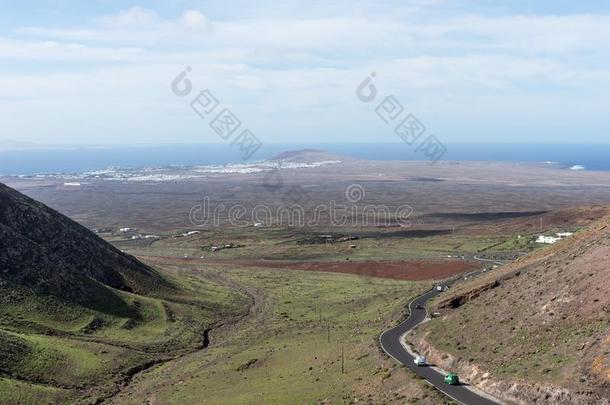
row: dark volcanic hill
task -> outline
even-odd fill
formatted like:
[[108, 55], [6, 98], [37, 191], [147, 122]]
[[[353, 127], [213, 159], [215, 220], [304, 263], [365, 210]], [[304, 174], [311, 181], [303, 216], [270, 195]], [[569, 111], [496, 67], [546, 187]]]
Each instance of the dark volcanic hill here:
[[98, 307], [102, 304], [117, 301], [117, 297], [109, 287], [130, 292], [144, 293], [154, 288], [171, 286], [156, 271], [115, 248], [84, 227], [52, 209], [0, 183], [0, 287], [31, 290], [38, 294], [47, 294], [88, 306]]

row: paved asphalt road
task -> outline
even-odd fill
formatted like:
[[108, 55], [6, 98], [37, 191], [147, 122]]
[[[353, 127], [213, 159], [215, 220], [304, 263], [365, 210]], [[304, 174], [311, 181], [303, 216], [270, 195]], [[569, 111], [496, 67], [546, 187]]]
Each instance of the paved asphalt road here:
[[470, 390], [464, 385], [453, 386], [444, 383], [444, 375], [430, 367], [424, 366], [418, 366], [414, 364], [414, 357], [410, 355], [400, 343], [400, 337], [425, 320], [427, 313], [425, 309], [417, 309], [417, 304], [424, 308], [428, 300], [441, 293], [433, 290], [420, 296], [409, 304], [410, 316], [404, 322], [392, 329], [385, 331], [380, 337], [380, 342], [381, 346], [386, 353], [426, 380], [439, 390], [458, 402], [468, 405], [497, 405], [497, 403], [487, 398], [481, 396]]

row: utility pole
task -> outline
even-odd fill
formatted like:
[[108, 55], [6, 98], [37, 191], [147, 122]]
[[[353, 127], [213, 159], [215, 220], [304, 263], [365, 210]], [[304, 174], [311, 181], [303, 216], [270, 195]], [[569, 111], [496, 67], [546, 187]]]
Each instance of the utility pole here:
[[330, 343], [330, 325], [327, 325], [327, 343]]
[[345, 370], [344, 363], [344, 349], [342, 345], [341, 350], [341, 374], [344, 374], [344, 368]]

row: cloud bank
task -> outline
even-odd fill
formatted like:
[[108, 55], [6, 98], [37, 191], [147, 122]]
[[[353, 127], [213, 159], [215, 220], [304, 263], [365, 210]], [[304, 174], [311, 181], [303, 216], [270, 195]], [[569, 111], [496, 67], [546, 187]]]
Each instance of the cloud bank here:
[[545, 142], [606, 141], [610, 120], [604, 106], [608, 105], [610, 78], [610, 15], [603, 12], [524, 13], [450, 6], [446, 1], [418, 1], [406, 2], [364, 2], [309, 4], [285, 2], [237, 13], [216, 3], [208, 8], [186, 8], [169, 12], [145, 4], [66, 22], [63, 26], [17, 20], [15, 28], [0, 30], [0, 118], [3, 138], [46, 143], [218, 142], [215, 133], [188, 109], [188, 102], [176, 99], [169, 89], [169, 83], [187, 65], [193, 69], [191, 78], [195, 87], [212, 89], [263, 142], [366, 141], [397, 142], [391, 131], [381, 124], [370, 107], [356, 100], [355, 89], [365, 76], [375, 71], [379, 90], [394, 95], [444, 141], [532, 141]]

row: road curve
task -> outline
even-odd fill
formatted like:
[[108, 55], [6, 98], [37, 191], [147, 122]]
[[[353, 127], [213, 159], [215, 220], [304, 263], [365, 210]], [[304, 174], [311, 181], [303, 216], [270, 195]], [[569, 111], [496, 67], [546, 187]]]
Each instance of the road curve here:
[[391, 357], [403, 364], [417, 375], [422, 377], [436, 388], [451, 398], [460, 403], [468, 405], [496, 405], [499, 403], [482, 396], [471, 390], [465, 385], [452, 386], [444, 383], [444, 374], [442, 374], [431, 367], [423, 366], [418, 366], [414, 364], [414, 358], [402, 345], [400, 340], [402, 336], [424, 321], [427, 317], [427, 313], [425, 309], [417, 309], [418, 304], [421, 308], [425, 308], [426, 303], [440, 292], [432, 290], [418, 297], [409, 304], [410, 315], [405, 321], [397, 326], [382, 333], [379, 338], [382, 349]]

